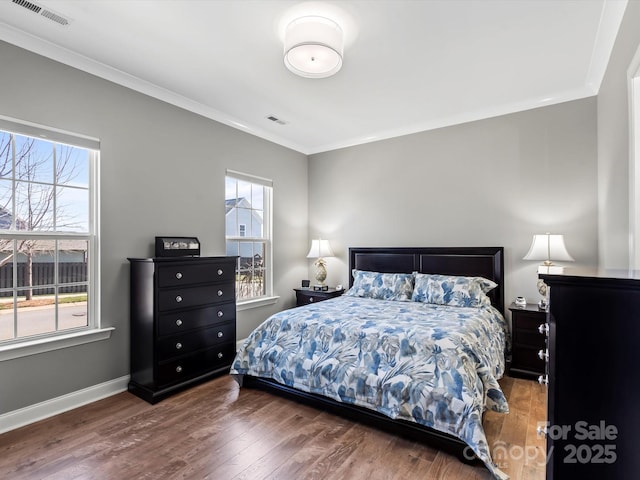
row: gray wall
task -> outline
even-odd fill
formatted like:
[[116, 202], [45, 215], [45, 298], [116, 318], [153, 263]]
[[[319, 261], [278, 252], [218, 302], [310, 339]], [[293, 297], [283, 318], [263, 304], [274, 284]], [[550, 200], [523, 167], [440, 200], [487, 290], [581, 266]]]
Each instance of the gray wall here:
[[629, 264], [629, 107], [627, 77], [627, 70], [640, 43], [640, 1], [630, 1], [627, 6], [623, 20], [598, 96], [598, 166], [600, 266], [607, 268], [628, 268]]
[[129, 286], [127, 257], [151, 257], [153, 238], [157, 235], [197, 236], [201, 240], [202, 255], [224, 255], [224, 174], [228, 168], [272, 179], [274, 183], [274, 291], [282, 296], [277, 305], [238, 312], [238, 338], [243, 338], [268, 315], [294, 303], [292, 290], [306, 274], [307, 224], [307, 157], [298, 153], [4, 43], [0, 41], [0, 64], [2, 68], [2, 87], [0, 91], [0, 114], [99, 138], [101, 142], [101, 239], [102, 325], [117, 328], [109, 340], [8, 361], [0, 362], [0, 414], [124, 376], [129, 373]]
[[311, 156], [309, 167], [309, 204], [310, 238], [321, 236], [330, 240], [337, 256], [328, 260], [328, 284], [348, 284], [347, 252], [350, 246], [505, 246], [506, 292], [507, 303], [520, 294], [537, 303], [540, 297], [536, 289], [537, 263], [522, 260], [530, 245], [533, 233], [564, 233], [567, 247], [578, 265], [597, 265], [597, 207], [596, 98], [585, 99], [334, 151]]

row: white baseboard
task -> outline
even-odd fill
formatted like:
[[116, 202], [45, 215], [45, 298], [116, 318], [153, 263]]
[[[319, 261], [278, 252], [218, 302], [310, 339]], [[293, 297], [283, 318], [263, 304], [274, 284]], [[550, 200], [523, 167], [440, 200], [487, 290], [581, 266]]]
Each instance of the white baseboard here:
[[[45, 401], [0, 415], [0, 434], [50, 417], [127, 390], [127, 386], [130, 379], [128, 375], [113, 380]], [[236, 341], [236, 351], [241, 347], [245, 340], [243, 339]]]
[[96, 385], [39, 403], [16, 410], [0, 415], [0, 434], [56, 415], [127, 390], [127, 385], [131, 376], [127, 375], [113, 380]]

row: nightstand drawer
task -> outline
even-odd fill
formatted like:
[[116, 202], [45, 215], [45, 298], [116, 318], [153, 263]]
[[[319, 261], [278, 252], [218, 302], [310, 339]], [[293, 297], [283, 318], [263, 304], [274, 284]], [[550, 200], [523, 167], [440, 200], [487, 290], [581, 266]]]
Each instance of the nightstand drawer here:
[[293, 290], [296, 292], [296, 306], [302, 306], [311, 304], [323, 301], [340, 296], [344, 293], [344, 290], [339, 290], [331, 289], [323, 291], [317, 291], [310, 289], [297, 288]]
[[513, 332], [513, 344], [530, 346], [533, 348], [544, 348], [546, 344], [546, 337], [537, 330], [524, 330], [516, 328]]

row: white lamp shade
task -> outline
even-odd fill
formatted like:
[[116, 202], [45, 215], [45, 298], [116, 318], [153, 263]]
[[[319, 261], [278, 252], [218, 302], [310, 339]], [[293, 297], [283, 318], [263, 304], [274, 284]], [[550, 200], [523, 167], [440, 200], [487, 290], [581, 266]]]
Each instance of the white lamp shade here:
[[328, 240], [314, 239], [312, 242], [307, 258], [312, 258], [333, 257], [334, 254], [331, 248]]
[[546, 264], [550, 264], [554, 261], [574, 261], [565, 246], [563, 235], [559, 234], [550, 234], [537, 234], [533, 236], [532, 243], [528, 252], [523, 258], [525, 260], [540, 260], [545, 261]]
[[344, 44], [343, 31], [337, 23], [327, 18], [318, 16], [305, 16], [292, 21], [286, 28], [284, 46], [284, 63], [289, 70], [300, 76], [310, 78], [324, 78], [332, 75], [341, 70]]

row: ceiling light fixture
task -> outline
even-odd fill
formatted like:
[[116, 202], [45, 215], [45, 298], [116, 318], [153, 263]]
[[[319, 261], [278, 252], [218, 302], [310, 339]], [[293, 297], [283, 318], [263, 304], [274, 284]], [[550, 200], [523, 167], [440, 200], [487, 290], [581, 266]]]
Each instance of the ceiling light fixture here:
[[284, 45], [284, 63], [290, 71], [300, 76], [308, 78], [324, 78], [335, 74], [341, 69], [342, 65], [344, 42], [343, 30], [335, 21], [321, 16], [306, 16], [295, 19], [286, 26]]

